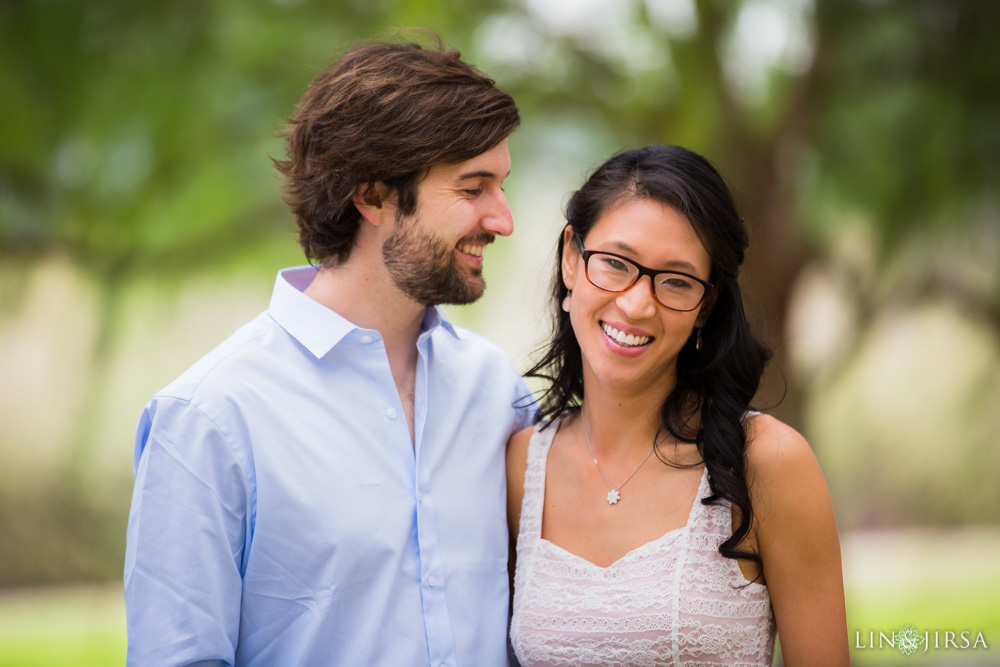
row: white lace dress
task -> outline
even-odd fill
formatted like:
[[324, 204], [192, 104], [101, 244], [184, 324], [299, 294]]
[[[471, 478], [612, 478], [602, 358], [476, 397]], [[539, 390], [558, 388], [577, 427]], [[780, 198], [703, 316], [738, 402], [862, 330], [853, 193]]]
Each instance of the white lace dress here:
[[511, 641], [521, 667], [562, 666], [637, 666], [684, 665], [740, 667], [767, 666], [772, 662], [775, 631], [767, 586], [747, 582], [736, 561], [719, 555], [718, 546], [732, 534], [730, 505], [704, 505], [700, 499], [711, 494], [705, 470], [687, 524], [633, 550], [608, 567], [600, 567], [540, 537], [547, 457], [558, 422], [541, 431], [535, 429], [529, 445], [517, 555]]

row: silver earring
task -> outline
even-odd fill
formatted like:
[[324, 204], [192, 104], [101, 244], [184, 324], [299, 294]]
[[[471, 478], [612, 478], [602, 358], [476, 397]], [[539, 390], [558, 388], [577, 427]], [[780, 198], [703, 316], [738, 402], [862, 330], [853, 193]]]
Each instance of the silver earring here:
[[572, 294], [572, 290], [568, 290], [568, 294], [567, 295], [562, 302], [562, 310], [568, 313], [570, 310], [570, 306]]
[[702, 350], [703, 345], [701, 333], [701, 327], [698, 327], [696, 337], [695, 347], [698, 351]]

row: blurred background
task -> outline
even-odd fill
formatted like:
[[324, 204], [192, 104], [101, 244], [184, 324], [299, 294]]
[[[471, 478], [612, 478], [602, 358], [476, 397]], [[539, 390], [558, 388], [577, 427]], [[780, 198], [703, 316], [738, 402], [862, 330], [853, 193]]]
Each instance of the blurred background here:
[[[999, 664], [1000, 644], [1000, 157], [1000, 3], [987, 0], [245, 0], [131, 2], [108, 0], [5, 0], [0, 3], [0, 666], [122, 664], [125, 641], [121, 580], [136, 418], [151, 395], [267, 305], [276, 270], [303, 261], [270, 158], [284, 156], [279, 131], [310, 80], [348, 44], [405, 26], [429, 26], [516, 97], [524, 123], [511, 139], [513, 170], [507, 188], [517, 228], [486, 251], [487, 296], [473, 306], [450, 309], [452, 320], [496, 340], [524, 370], [548, 332], [546, 295], [565, 201], [591, 170], [616, 150], [655, 142], [681, 144], [710, 157], [731, 184], [753, 236], [743, 292], [753, 319], [777, 351], [758, 402], [805, 433], [825, 470], [842, 532], [850, 635], [854, 664]], [[926, 632], [983, 632], [990, 648], [935, 650], [914, 657], [870, 644], [908, 623]]]

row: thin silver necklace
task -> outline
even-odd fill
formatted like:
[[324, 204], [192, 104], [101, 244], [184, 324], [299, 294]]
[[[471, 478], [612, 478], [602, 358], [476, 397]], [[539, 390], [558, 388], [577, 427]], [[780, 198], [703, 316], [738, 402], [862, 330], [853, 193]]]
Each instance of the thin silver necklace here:
[[606, 498], [609, 505], [614, 505], [618, 503], [621, 498], [619, 491], [640, 469], [652, 454], [655, 449], [655, 442], [649, 453], [646, 456], [626, 479], [617, 487], [613, 488], [605, 475], [601, 469], [598, 463], [592, 447], [587, 426], [586, 420], [581, 407], [581, 418], [586, 441], [589, 450], [596, 468], [608, 487], [609, 491]]

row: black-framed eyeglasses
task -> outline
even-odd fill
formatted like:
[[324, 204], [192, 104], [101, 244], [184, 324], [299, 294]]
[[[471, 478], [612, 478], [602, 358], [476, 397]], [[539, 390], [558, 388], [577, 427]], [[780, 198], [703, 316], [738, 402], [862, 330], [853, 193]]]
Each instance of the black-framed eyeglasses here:
[[632, 287], [644, 274], [650, 277], [651, 290], [659, 303], [669, 309], [682, 312], [692, 311], [701, 305], [714, 285], [684, 272], [656, 270], [645, 267], [624, 256], [615, 253], [586, 249], [581, 236], [576, 233], [575, 238], [584, 261], [586, 276], [591, 284], [605, 291], [612, 292], [623, 292]]

